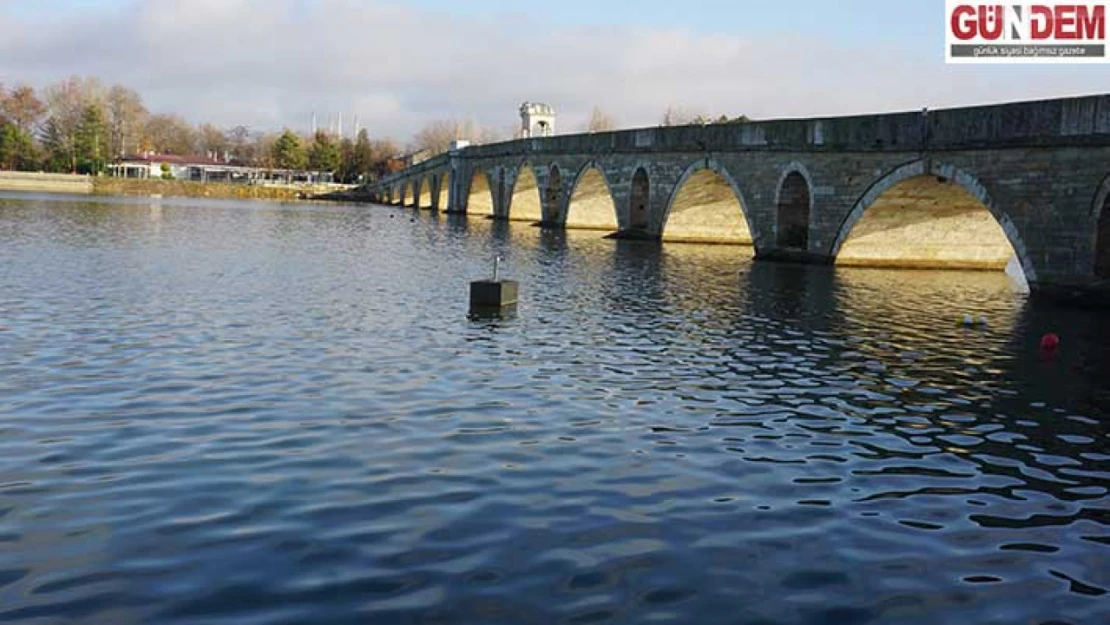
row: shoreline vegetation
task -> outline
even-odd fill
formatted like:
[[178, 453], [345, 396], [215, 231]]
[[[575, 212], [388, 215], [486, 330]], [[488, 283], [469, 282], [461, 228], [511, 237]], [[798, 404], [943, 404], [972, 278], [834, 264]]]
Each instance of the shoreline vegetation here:
[[288, 201], [298, 200], [327, 199], [330, 194], [341, 195], [350, 191], [349, 185], [305, 184], [283, 185], [255, 185], [174, 180], [113, 178], [114, 177], [34, 172], [16, 172], [0, 171], [0, 192], [55, 193], [112, 196], [150, 196], [229, 199], [258, 199]]
[[[73, 76], [38, 89], [24, 83], [11, 87], [0, 83], [0, 172], [40, 172], [99, 176], [107, 173], [111, 165], [129, 157], [153, 154], [186, 157], [203, 157], [232, 165], [263, 169], [306, 170], [331, 173], [338, 182], [359, 183], [386, 175], [400, 148], [389, 138], [371, 138], [365, 126], [344, 134], [340, 128], [316, 129], [312, 132], [255, 130], [243, 125], [222, 127], [209, 123], [194, 124], [179, 115], [149, 112], [138, 92], [122, 85], [108, 85], [93, 77]], [[243, 191], [243, 195], [253, 196], [260, 191]]]
[[[446, 152], [454, 140], [466, 140], [472, 145], [488, 144], [521, 137], [519, 126], [499, 127], [484, 125], [472, 119], [430, 119], [404, 146], [385, 136], [371, 137], [366, 127], [356, 123], [346, 134], [341, 123], [332, 124], [330, 116], [326, 129], [313, 126], [311, 133], [290, 128], [258, 130], [244, 125], [222, 126], [205, 122], [195, 124], [179, 114], [149, 111], [140, 94], [127, 86], [107, 83], [95, 77], [75, 75], [38, 88], [27, 84], [0, 84], [0, 171], [101, 175], [125, 158], [149, 155], [188, 157], [201, 156], [231, 165], [264, 169], [303, 170], [331, 173], [335, 181], [349, 184], [371, 182], [412, 164], [415, 155], [434, 156]], [[664, 114], [660, 125], [744, 123], [748, 117], [711, 116], [671, 105]], [[595, 106], [579, 132], [606, 132], [620, 127], [613, 116]]]

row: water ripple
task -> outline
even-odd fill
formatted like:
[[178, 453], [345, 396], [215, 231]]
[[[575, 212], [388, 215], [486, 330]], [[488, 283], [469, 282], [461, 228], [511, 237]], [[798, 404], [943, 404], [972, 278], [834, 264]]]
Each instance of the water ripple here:
[[[148, 623], [640, 623], [1090, 623], [1110, 621], [1110, 485], [1108, 432], [1110, 321], [1107, 316], [1024, 301], [1001, 275], [860, 270], [752, 263], [730, 246], [655, 245], [376, 207], [6, 197], [0, 208], [0, 621]], [[466, 312], [466, 281], [485, 275], [496, 253], [524, 289], [516, 317], [469, 321]], [[1036, 353], [1041, 333], [1060, 332], [1064, 349], [1051, 361]], [[957, 322], [966, 313], [990, 318], [987, 328], [967, 329]]]

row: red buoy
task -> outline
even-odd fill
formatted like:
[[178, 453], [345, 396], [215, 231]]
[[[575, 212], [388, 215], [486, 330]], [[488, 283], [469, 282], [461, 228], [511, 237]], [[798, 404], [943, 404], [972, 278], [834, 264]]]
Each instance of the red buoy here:
[[1047, 333], [1041, 338], [1040, 346], [1042, 350], [1050, 351], [1054, 350], [1060, 345], [1060, 337], [1054, 333]]

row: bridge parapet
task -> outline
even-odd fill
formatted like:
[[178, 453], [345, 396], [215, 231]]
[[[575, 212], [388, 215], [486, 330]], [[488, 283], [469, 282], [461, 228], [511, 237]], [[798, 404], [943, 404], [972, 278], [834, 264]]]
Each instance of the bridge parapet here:
[[959, 150], [1002, 147], [1073, 146], [1078, 142], [1110, 146], [1110, 95], [1093, 96], [925, 111], [808, 119], [786, 119], [737, 123], [644, 128], [601, 133], [566, 135], [540, 139], [527, 139], [469, 147], [462, 154], [467, 158], [488, 158], [532, 153], [571, 154], [621, 152], [728, 152], [758, 150], [787, 151], [880, 151]]

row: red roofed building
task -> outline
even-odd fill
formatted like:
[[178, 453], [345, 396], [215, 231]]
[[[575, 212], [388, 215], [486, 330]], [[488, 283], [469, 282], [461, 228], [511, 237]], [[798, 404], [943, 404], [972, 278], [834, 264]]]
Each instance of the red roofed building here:
[[159, 179], [168, 176], [175, 180], [184, 180], [202, 182], [230, 182], [241, 183], [274, 182], [291, 183], [295, 182], [318, 183], [333, 182], [333, 172], [325, 172], [258, 168], [241, 165], [215, 156], [201, 155], [186, 156], [166, 154], [145, 153], [138, 155], [126, 156], [108, 167], [109, 175], [122, 178]]

